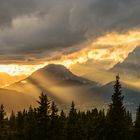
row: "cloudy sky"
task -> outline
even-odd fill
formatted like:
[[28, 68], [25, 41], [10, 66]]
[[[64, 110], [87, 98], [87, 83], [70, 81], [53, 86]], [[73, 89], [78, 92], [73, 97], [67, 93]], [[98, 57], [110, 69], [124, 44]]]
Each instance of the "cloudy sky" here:
[[[61, 59], [62, 56], [66, 58], [65, 55], [69, 55], [69, 59], [74, 57], [68, 54], [75, 53], [73, 54], [79, 56], [84, 49], [86, 55], [91, 49], [93, 52], [95, 47], [91, 47], [92, 45], [96, 45], [96, 51], [93, 53], [100, 55], [99, 51], [98, 49], [109, 48], [109, 52], [107, 50], [103, 50], [107, 52], [100, 51], [105, 56], [109, 53], [109, 54], [116, 50], [114, 48], [114, 44], [107, 44], [103, 45], [103, 41], [106, 42], [108, 38], [113, 40], [112, 38], [113, 35], [115, 41], [117, 37], [125, 38], [128, 36], [129, 40], [122, 41], [123, 45], [119, 44], [115, 45], [116, 49], [119, 45], [119, 48], [128, 49], [132, 51], [130, 47], [124, 44], [129, 42], [131, 36], [137, 44], [133, 44], [133, 49], [140, 44], [140, 38], [137, 37], [140, 35], [139, 27], [140, 28], [140, 0], [0, 0], [0, 64], [8, 65], [11, 64], [40, 64], [49, 60]], [[93, 42], [96, 40], [97, 44]], [[76, 54], [75, 52], [81, 52]], [[108, 34], [112, 36], [108, 36]], [[81, 61], [82, 57], [79, 61]]]

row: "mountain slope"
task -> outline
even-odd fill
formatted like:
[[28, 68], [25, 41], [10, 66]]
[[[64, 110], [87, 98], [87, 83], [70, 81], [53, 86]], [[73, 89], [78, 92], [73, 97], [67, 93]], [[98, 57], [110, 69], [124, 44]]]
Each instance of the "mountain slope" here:
[[116, 64], [111, 70], [112, 72], [119, 73], [123, 75], [130, 76], [135, 76], [140, 77], [140, 47], [137, 47], [134, 51], [130, 53], [126, 59], [121, 63]]
[[9, 86], [8, 85], [7, 89], [15, 89], [20, 92], [25, 93], [23, 94], [29, 95], [37, 99], [41, 92], [47, 93], [49, 97], [50, 98], [56, 102], [56, 103], [61, 104], [71, 103], [72, 100], [74, 100], [78, 102], [88, 101], [91, 100], [90, 95], [87, 91], [90, 88], [88, 87], [92, 87], [97, 86], [97, 83], [83, 78], [75, 75], [62, 65], [57, 65], [51, 64], [33, 73], [32, 75], [25, 79]]
[[18, 76], [12, 76], [6, 73], [2, 72], [0, 72], [0, 87], [4, 87], [8, 85], [12, 84], [26, 77], [28, 77], [24, 75]]
[[47, 79], [43, 79], [49, 82], [49, 83], [55, 85], [53, 84], [60, 85], [75, 85], [75, 84], [79, 85], [96, 84], [95, 82], [85, 79], [81, 77], [79, 77], [75, 75], [65, 67], [62, 65], [61, 65], [52, 64], [48, 65], [45, 67], [35, 72], [29, 77], [27, 78], [31, 79], [35, 79], [34, 78], [42, 75]]

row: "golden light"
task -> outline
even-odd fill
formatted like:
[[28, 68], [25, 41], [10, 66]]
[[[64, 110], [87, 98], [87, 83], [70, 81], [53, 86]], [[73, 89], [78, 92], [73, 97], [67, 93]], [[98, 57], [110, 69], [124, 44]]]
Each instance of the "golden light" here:
[[139, 44], [140, 46], [140, 29], [136, 29], [138, 30], [132, 30], [122, 34], [114, 32], [112, 33], [108, 33], [103, 36], [100, 37], [93, 41], [91, 41], [85, 46], [80, 50], [76, 52], [72, 53], [68, 55], [63, 55], [59, 60], [44, 62], [43, 64], [35, 65], [15, 65], [17, 64], [9, 65], [0, 65], [0, 72], [4, 72], [7, 73], [12, 76], [19, 75], [29, 75], [33, 72], [41, 68], [50, 63], [61, 64], [62, 64], [67, 67], [69, 67], [74, 64], [78, 63], [82, 63], [86, 62], [90, 59], [91, 60], [100, 62], [109, 61], [109, 65], [105, 68], [109, 68], [116, 64], [116, 63], [121, 62], [127, 57], [129, 53], [133, 51]]
[[123, 34], [115, 33], [115, 32], [107, 34], [98, 38], [92, 42], [91, 42], [81, 50], [79, 51], [68, 55], [67, 57], [65, 56], [61, 58], [61, 63], [62, 61], [67, 59], [71, 60], [71, 64], [79, 63], [83, 63], [89, 60], [90, 59], [100, 62], [101, 61], [109, 61], [110, 65], [106, 68], [109, 68], [116, 64], [116, 63], [121, 62], [127, 57], [129, 53], [133, 51], [139, 44], [140, 46], [140, 30], [134, 30]]
[[20, 65], [12, 64], [14, 65], [10, 64], [12, 65], [0, 65], [0, 72], [3, 73], [7, 73], [12, 76], [23, 75], [29, 75], [33, 72], [42, 67], [43, 67], [42, 63], [41, 65]]

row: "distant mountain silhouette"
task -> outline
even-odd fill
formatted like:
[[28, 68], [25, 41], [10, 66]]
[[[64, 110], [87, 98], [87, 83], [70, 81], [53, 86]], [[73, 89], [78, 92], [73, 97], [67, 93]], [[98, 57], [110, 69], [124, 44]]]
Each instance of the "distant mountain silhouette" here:
[[[125, 83], [121, 82], [122, 88], [122, 93], [124, 96], [124, 102], [127, 108], [133, 112], [135, 112], [140, 102], [140, 91], [138, 91], [135, 89], [134, 89]], [[108, 105], [111, 100], [111, 97], [114, 91], [113, 86], [114, 86], [114, 82], [110, 82], [100, 87], [95, 87], [91, 89], [92, 91], [90, 92], [94, 91], [94, 94], [97, 94], [94, 96], [99, 96], [97, 97], [101, 99], [100, 100], [104, 101], [104, 103], [108, 103]]]

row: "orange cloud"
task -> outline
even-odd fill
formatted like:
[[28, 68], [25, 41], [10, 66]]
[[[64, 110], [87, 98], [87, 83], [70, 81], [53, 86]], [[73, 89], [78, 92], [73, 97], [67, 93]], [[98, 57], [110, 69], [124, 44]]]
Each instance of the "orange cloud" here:
[[140, 46], [140, 29], [138, 30], [132, 30], [122, 34], [114, 32], [112, 33], [108, 33], [105, 35], [100, 37], [93, 41], [91, 41], [82, 49], [78, 51], [67, 55], [63, 55], [60, 59], [51, 61], [44, 62], [43, 64], [35, 65], [0, 65], [0, 72], [5, 72], [11, 75], [28, 75], [40, 68], [41, 68], [50, 63], [62, 64], [66, 66], [67, 67], [69, 67], [74, 64], [79, 63], [84, 63], [88, 61], [89, 60], [98, 61], [99, 63], [102, 62], [102, 63], [107, 61], [109, 62], [108, 66], [105, 67], [108, 68], [109, 68], [116, 64], [116, 63], [121, 62], [127, 57], [129, 53], [133, 51], [139, 44]]

